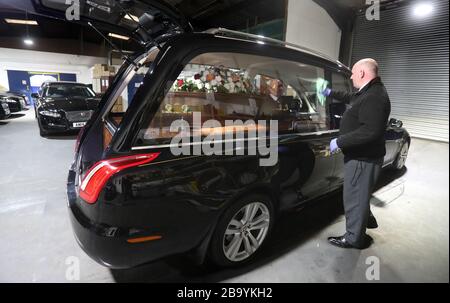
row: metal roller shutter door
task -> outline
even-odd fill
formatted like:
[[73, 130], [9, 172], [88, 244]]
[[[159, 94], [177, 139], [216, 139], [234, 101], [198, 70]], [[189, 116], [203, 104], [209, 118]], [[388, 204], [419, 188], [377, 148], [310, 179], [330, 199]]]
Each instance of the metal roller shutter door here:
[[429, 1], [434, 7], [433, 14], [422, 19], [413, 16], [413, 2], [401, 6], [382, 11], [380, 21], [368, 21], [364, 15], [358, 16], [355, 24], [352, 54], [352, 64], [363, 58], [372, 57], [380, 63], [380, 75], [388, 90], [392, 104], [392, 116], [403, 121], [405, 126], [413, 137], [449, 142], [449, 2], [445, 0]]

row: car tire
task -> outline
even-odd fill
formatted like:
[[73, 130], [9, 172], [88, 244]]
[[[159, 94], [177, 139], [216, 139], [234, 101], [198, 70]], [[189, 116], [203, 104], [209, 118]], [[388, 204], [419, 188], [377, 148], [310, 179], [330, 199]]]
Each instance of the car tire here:
[[393, 162], [392, 167], [396, 170], [401, 170], [404, 168], [407, 158], [409, 150], [409, 142], [407, 141], [405, 142], [404, 142], [397, 156], [395, 161]]
[[272, 202], [267, 196], [261, 195], [250, 195], [236, 201], [225, 211], [219, 220], [210, 243], [209, 256], [209, 261], [220, 267], [228, 267], [241, 265], [250, 261], [260, 252], [262, 247], [267, 243], [273, 227], [275, 216], [274, 208]]

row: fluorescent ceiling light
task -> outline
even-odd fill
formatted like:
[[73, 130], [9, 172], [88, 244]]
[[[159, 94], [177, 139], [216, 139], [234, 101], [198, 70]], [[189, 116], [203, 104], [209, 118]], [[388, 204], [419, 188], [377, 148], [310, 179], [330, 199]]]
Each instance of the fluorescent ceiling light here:
[[137, 16], [129, 14], [125, 14], [124, 18], [132, 21], [137, 22], [139, 21], [139, 18]]
[[23, 42], [27, 45], [33, 45], [34, 44], [33, 40], [29, 39], [24, 39]]
[[13, 19], [5, 18], [4, 21], [10, 24], [14, 24], [31, 25], [38, 25], [37, 21], [33, 20], [27, 20], [17, 19]]
[[414, 15], [417, 17], [425, 17], [431, 14], [433, 10], [433, 6], [431, 4], [427, 3], [419, 3], [421, 4], [417, 4], [414, 8]]
[[128, 40], [130, 39], [129, 37], [116, 34], [112, 33], [109, 33], [108, 36], [115, 38], [124, 40]]

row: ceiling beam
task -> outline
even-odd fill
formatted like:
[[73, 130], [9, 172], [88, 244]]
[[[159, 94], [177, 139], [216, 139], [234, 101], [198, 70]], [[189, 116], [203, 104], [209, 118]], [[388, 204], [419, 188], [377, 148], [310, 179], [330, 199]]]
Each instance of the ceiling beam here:
[[337, 4], [335, 1], [323, 0], [312, 0], [317, 4], [323, 8], [330, 16], [343, 33], [348, 30], [348, 24], [349, 20], [353, 20], [356, 16], [356, 10], [349, 7], [345, 7]]

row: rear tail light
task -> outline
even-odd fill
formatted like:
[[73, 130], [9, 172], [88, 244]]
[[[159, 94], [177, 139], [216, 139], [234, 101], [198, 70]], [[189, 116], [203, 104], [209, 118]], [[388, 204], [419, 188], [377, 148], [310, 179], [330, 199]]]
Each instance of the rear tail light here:
[[96, 202], [102, 189], [111, 176], [119, 172], [124, 169], [134, 167], [152, 162], [154, 160], [158, 157], [160, 153], [150, 153], [148, 154], [141, 154], [116, 158], [100, 161], [95, 164], [87, 173], [81, 184], [79, 193], [81, 198], [91, 205]]

